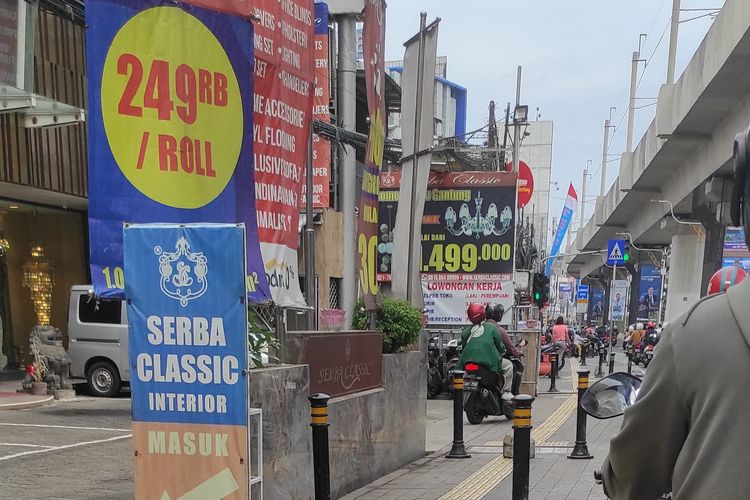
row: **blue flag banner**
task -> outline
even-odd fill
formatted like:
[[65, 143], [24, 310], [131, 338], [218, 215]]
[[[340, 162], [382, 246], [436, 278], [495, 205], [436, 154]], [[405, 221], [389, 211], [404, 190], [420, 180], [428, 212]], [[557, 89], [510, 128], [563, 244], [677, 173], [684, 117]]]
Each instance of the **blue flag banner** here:
[[577, 195], [572, 183], [569, 186], [568, 194], [566, 200], [555, 235], [555, 236], [550, 253], [550, 257], [547, 262], [545, 270], [545, 275], [549, 276], [553, 264], [556, 256], [557, 256], [562, 245], [563, 240], [568, 229], [577, 203]]
[[96, 294], [103, 297], [124, 297], [123, 246], [123, 223], [244, 223], [246, 230], [248, 293], [252, 302], [271, 299], [258, 243], [253, 170], [253, 26], [249, 18], [177, 2], [158, 0], [91, 0], [86, 2], [87, 28], [86, 42], [88, 83], [89, 213], [91, 272]]
[[[248, 354], [247, 305], [245, 286], [245, 235], [243, 225], [153, 225], [126, 225], [124, 229], [124, 257], [129, 333], [129, 355], [135, 464], [136, 498], [160, 498], [165, 490], [170, 498], [178, 498], [205, 482], [229, 492], [247, 491]], [[230, 498], [248, 498], [240, 494]]]

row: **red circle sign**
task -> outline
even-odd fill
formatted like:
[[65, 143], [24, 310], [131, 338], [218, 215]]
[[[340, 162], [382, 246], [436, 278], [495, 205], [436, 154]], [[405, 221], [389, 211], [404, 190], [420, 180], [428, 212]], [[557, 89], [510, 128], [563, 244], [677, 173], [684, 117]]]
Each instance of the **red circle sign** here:
[[518, 192], [518, 208], [523, 208], [530, 202], [534, 188], [534, 181], [532, 172], [529, 166], [524, 162], [520, 160], [519, 165]]

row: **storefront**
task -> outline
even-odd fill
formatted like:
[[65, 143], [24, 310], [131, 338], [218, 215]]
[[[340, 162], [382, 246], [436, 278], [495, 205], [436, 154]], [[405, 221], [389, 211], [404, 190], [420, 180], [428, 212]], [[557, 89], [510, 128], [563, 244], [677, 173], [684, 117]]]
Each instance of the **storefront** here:
[[25, 361], [29, 333], [35, 324], [47, 322], [66, 333], [69, 289], [76, 284], [89, 283], [86, 248], [86, 225], [85, 212], [57, 209], [0, 199], [0, 315], [2, 356], [0, 354], [0, 370], [18, 367]]

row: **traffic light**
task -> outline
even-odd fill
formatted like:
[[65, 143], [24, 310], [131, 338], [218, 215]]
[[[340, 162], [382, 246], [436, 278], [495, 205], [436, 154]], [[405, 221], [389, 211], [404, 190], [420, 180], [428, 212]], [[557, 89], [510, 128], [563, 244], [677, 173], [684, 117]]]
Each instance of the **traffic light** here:
[[543, 308], [549, 300], [549, 288], [550, 280], [544, 273], [535, 273], [533, 280], [532, 297], [534, 302], [539, 308]]
[[630, 242], [626, 242], [624, 248], [623, 255], [623, 259], [624, 263], [628, 263], [630, 259]]

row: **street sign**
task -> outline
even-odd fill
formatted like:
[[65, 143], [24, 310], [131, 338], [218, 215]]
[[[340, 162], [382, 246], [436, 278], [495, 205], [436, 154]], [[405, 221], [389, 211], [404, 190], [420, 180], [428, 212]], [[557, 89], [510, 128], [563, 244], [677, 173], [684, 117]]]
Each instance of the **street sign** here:
[[590, 285], [582, 285], [578, 285], [577, 293], [576, 308], [577, 313], [585, 314], [588, 308]]
[[625, 240], [608, 240], [607, 259], [607, 265], [616, 265], [620, 266], [624, 264], [625, 261], [624, 256], [625, 244]]

